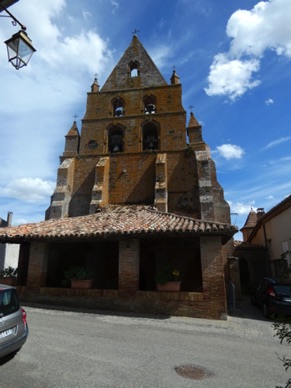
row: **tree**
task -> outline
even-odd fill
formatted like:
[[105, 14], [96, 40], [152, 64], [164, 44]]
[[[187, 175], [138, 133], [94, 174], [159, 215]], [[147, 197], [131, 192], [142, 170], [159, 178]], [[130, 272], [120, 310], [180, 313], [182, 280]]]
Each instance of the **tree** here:
[[[279, 338], [280, 339], [280, 343], [286, 342], [287, 344], [291, 344], [291, 319], [289, 319], [285, 318], [275, 322], [273, 325], [275, 332], [274, 336]], [[280, 357], [277, 353], [277, 355], [280, 361], [281, 360], [286, 372], [291, 366], [291, 359], [286, 356], [282, 356]], [[280, 386], [276, 386], [276, 388], [291, 388], [291, 378], [289, 378], [284, 387]]]

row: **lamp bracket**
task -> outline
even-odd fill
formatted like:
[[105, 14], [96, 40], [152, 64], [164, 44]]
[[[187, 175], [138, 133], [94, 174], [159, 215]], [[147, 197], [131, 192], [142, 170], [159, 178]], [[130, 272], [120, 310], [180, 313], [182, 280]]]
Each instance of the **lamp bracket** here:
[[0, 3], [0, 8], [5, 11], [8, 15], [9, 16], [5, 15], [0, 15], [0, 17], [9, 17], [13, 19], [12, 22], [13, 25], [16, 26], [18, 24], [24, 32], [25, 30], [26, 32], [26, 26], [23, 25], [15, 16], [2, 5]]

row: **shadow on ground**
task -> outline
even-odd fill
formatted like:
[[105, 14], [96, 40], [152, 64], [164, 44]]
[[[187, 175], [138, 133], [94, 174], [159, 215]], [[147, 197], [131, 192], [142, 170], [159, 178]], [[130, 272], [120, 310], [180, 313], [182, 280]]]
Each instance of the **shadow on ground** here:
[[231, 316], [257, 320], [267, 321], [271, 321], [271, 319], [265, 318], [261, 309], [251, 303], [249, 297], [245, 296], [240, 299], [241, 300], [236, 300], [234, 306], [228, 309], [228, 315]]

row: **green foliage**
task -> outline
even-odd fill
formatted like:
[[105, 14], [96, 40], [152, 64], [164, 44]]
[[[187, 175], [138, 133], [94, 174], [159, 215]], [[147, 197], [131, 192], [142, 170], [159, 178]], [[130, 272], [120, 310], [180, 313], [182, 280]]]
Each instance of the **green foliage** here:
[[[291, 319], [289, 318], [290, 319], [285, 318], [285, 319], [281, 318], [281, 320], [279, 320], [273, 324], [273, 325], [275, 332], [274, 336], [279, 338], [281, 344], [284, 340], [287, 344], [291, 344]], [[278, 357], [280, 361], [282, 361], [284, 367], [286, 372], [291, 366], [291, 359], [285, 356], [285, 355], [281, 357], [277, 354]], [[291, 388], [291, 378], [289, 378], [284, 387], [280, 386], [276, 386], [276, 388]]]
[[63, 273], [66, 280], [76, 279], [80, 280], [89, 279], [91, 278], [90, 272], [87, 271], [85, 267], [71, 267]]
[[8, 278], [9, 277], [17, 277], [18, 269], [16, 268], [14, 268], [10, 266], [8, 266], [8, 267], [1, 271], [0, 272], [0, 277]]
[[166, 267], [157, 273], [156, 278], [157, 283], [161, 285], [165, 284], [171, 281], [177, 281], [180, 275], [179, 270], [170, 267]]

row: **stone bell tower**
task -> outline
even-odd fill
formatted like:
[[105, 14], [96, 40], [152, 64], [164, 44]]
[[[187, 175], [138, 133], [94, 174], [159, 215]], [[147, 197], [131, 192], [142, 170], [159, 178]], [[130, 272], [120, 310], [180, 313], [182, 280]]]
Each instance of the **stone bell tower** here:
[[186, 113], [182, 105], [182, 88], [178, 74], [174, 70], [168, 84], [135, 34], [132, 41], [111, 73], [101, 89], [96, 77], [87, 98], [87, 104], [80, 134], [75, 122], [66, 137], [64, 153], [61, 157], [61, 164], [58, 170], [57, 185], [45, 218], [57, 218], [93, 214], [109, 204], [141, 204], [152, 205], [160, 211], [178, 214], [200, 219], [219, 222], [230, 222], [229, 206], [224, 199], [223, 191], [216, 179], [216, 169], [211, 157], [209, 147], [202, 139], [202, 128], [192, 113], [186, 128]]

